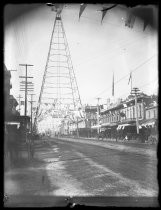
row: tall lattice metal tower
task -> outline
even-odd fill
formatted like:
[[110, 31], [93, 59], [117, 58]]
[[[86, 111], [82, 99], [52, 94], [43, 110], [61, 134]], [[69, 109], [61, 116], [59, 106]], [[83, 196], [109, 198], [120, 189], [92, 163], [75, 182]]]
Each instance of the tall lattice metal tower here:
[[56, 14], [55, 20], [51, 37], [48, 55], [43, 78], [41, 89], [38, 102], [34, 124], [35, 129], [39, 120], [40, 121], [48, 115], [52, 116], [54, 118], [63, 118], [70, 115], [74, 111], [79, 110], [82, 106], [80, 96], [72, 63], [68, 45], [66, 36], [63, 24], [61, 17], [62, 8], [58, 7], [53, 10], [57, 13]]

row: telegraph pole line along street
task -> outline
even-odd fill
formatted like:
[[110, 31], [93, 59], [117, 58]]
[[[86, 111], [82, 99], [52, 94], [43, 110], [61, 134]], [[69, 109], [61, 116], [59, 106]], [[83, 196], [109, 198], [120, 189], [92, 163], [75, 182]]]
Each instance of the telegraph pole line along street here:
[[33, 106], [33, 102], [37, 102], [35, 101], [33, 101], [33, 95], [36, 95], [34, 94], [30, 94], [31, 98], [31, 101], [29, 101], [31, 104], [31, 135], [32, 133], [32, 114]]
[[[20, 78], [25, 78], [25, 110], [24, 114], [26, 117], [27, 113], [27, 90], [28, 92], [27, 88], [28, 82], [27, 84], [27, 79], [30, 78], [34, 78], [32, 77], [28, 77], [27, 74], [27, 67], [30, 66], [34, 66], [30, 64], [18, 64], [21, 66], [25, 66], [26, 68], [26, 76], [20, 76]], [[22, 91], [23, 91], [23, 90], [22, 89]]]
[[136, 120], [136, 124], [137, 134], [139, 134], [139, 126], [138, 115], [137, 102], [137, 96], [139, 95], [139, 91], [141, 91], [137, 88], [133, 88], [131, 92], [131, 94], [135, 96], [135, 106]]

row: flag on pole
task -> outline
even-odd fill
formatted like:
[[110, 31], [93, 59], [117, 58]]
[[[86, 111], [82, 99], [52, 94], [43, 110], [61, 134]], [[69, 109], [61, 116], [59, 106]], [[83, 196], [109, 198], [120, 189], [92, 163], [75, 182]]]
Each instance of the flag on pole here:
[[102, 24], [103, 19], [107, 12], [109, 10], [117, 6], [116, 4], [108, 8], [104, 8], [100, 11], [102, 11], [102, 18], [101, 22]]
[[147, 20], [144, 20], [144, 24], [143, 31], [145, 31], [145, 29], [148, 25], [149, 24]]
[[130, 28], [133, 28], [135, 20], [135, 16], [133, 14], [131, 10], [129, 10], [128, 12], [127, 10], [127, 15], [125, 23], [125, 27], [126, 26]]
[[24, 105], [24, 101], [21, 101], [21, 105]]
[[81, 4], [80, 7], [79, 16], [79, 20], [81, 16], [87, 5], [88, 4]]
[[154, 26], [154, 12], [153, 8], [147, 8], [142, 12], [141, 16], [142, 14], [143, 23], [144, 21], [143, 31], [145, 31], [145, 30], [148, 25], [153, 26]]
[[101, 24], [103, 20], [103, 19], [107, 12], [107, 10], [102, 10], [102, 17]]
[[113, 72], [113, 76], [112, 89], [112, 96], [114, 96], [114, 74]]
[[130, 71], [130, 78], [129, 76], [128, 86], [130, 82], [130, 81], [132, 78], [132, 73]]

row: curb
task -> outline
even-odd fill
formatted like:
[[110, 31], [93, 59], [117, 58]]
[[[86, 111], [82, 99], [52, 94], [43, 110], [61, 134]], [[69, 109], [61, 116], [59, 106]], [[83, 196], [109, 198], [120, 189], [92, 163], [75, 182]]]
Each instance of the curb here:
[[152, 145], [150, 143], [146, 142], [142, 143], [144, 142], [140, 142], [137, 140], [131, 140], [127, 141], [119, 140], [115, 141], [117, 140], [107, 139], [103, 139], [103, 141], [100, 137], [100, 139], [96, 138], [89, 138], [75, 137], [60, 137], [61, 139], [65, 138], [64, 139], [66, 138], [69, 139], [67, 138], [72, 139], [76, 139], [85, 140], [89, 140], [101, 142], [111, 142], [118, 143], [131, 144], [146, 145]]

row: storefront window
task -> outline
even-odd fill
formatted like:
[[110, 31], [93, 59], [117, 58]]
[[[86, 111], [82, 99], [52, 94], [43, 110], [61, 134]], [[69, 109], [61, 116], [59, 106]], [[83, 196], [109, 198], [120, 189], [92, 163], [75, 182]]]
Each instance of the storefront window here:
[[150, 119], [150, 111], [148, 111], [148, 116]]
[[130, 107], [130, 120], [132, 117], [132, 107]]
[[155, 110], [153, 110], [154, 114], [154, 119], [156, 117], [156, 113]]
[[142, 115], [142, 107], [140, 103], [139, 108], [139, 116], [141, 119]]

